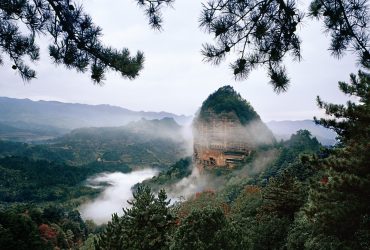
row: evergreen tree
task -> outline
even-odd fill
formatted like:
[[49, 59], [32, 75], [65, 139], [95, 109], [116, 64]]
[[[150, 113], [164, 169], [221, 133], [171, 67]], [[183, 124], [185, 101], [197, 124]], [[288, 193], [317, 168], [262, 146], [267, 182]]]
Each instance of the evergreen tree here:
[[[215, 44], [204, 44], [202, 52], [206, 60], [218, 65], [226, 56], [234, 51], [237, 57], [231, 67], [236, 78], [245, 79], [250, 71], [260, 66], [266, 67], [274, 89], [278, 92], [287, 90], [289, 79], [282, 61], [287, 55], [291, 55], [294, 60], [301, 60], [301, 43], [297, 29], [304, 19], [305, 13], [297, 7], [298, 0], [212, 0], [204, 4], [200, 20], [200, 26], [208, 33], [214, 35]], [[367, 1], [337, 0], [312, 0], [308, 15], [323, 21], [326, 31], [331, 34], [331, 42], [330, 49], [334, 56], [340, 57], [347, 49], [355, 51], [363, 65], [370, 65], [369, 33], [368, 25], [369, 15]]]
[[126, 239], [124, 233], [124, 229], [122, 223], [122, 218], [120, 218], [117, 214], [113, 214], [112, 216], [112, 220], [108, 222], [106, 229], [96, 238], [94, 240], [95, 249], [98, 250], [117, 250], [124, 249], [125, 243], [124, 241], [128, 239]]
[[149, 25], [153, 27], [155, 29], [161, 29], [161, 25], [163, 21], [162, 18], [161, 12], [162, 8], [164, 5], [171, 6], [175, 0], [136, 0], [139, 6], [143, 8], [144, 9], [149, 21]]
[[207, 206], [201, 209], [194, 209], [184, 220], [180, 222], [180, 225], [176, 231], [171, 249], [197, 249], [201, 250], [226, 249], [238, 249], [238, 241], [235, 239], [236, 233], [227, 220], [223, 212], [220, 208], [215, 208]]
[[249, 249], [283, 249], [288, 235], [289, 229], [294, 220], [296, 212], [298, 211], [304, 203], [306, 198], [303, 185], [287, 172], [285, 172], [281, 175], [270, 179], [268, 185], [262, 189], [262, 199], [259, 207], [255, 209], [255, 215], [249, 218], [248, 229], [245, 237], [249, 237]]
[[319, 153], [321, 148], [321, 145], [314, 136], [313, 138], [311, 134], [308, 130], [300, 130], [293, 134], [288, 141], [281, 143], [281, 147], [279, 156], [274, 162], [272, 166], [271, 166], [262, 173], [261, 177], [267, 179], [271, 177], [282, 175], [286, 172], [289, 172], [289, 174], [300, 180], [304, 180], [309, 178], [315, 172], [311, 166], [307, 162], [311, 155]]
[[319, 162], [321, 174], [319, 179], [313, 184], [309, 195], [309, 199], [306, 209], [307, 220], [310, 224], [312, 237], [308, 239], [305, 244], [313, 249], [321, 249], [320, 246], [324, 241], [328, 247], [332, 242], [336, 242], [334, 249], [370, 249], [370, 157], [369, 151], [370, 147], [370, 74], [359, 71], [358, 77], [352, 74], [350, 83], [340, 82], [339, 86], [342, 92], [356, 98], [356, 102], [348, 101], [346, 105], [341, 105], [324, 103], [318, 98], [318, 105], [325, 109], [328, 115], [334, 116], [334, 119], [327, 119], [315, 120], [320, 124], [333, 129], [337, 132], [341, 144], [338, 148], [334, 149], [332, 155], [328, 158]]
[[24, 214], [19, 214], [14, 211], [0, 211], [0, 248], [4, 250], [24, 250], [33, 249], [37, 250], [48, 249], [52, 249], [52, 247], [46, 244], [41, 238], [37, 226], [28, 215]]
[[[73, 68], [80, 72], [85, 72], [90, 66], [91, 78], [95, 83], [100, 83], [104, 78], [104, 74], [108, 69], [120, 72], [122, 76], [131, 79], [135, 78], [143, 66], [144, 57], [142, 52], [138, 52], [134, 57], [130, 56], [129, 50], [126, 48], [119, 50], [109, 47], [104, 46], [100, 39], [102, 32], [101, 28], [94, 24], [91, 17], [85, 13], [82, 6], [70, 0], [2, 0], [0, 3], [0, 49], [1, 53], [7, 55], [14, 64], [12, 68], [18, 71], [21, 76], [24, 80], [29, 80], [36, 77], [36, 72], [25, 63], [26, 56], [32, 61], [39, 60], [39, 48], [36, 42], [36, 35], [49, 35], [53, 41], [49, 46], [49, 53], [56, 64], [63, 64], [68, 68]], [[22, 32], [24, 26], [29, 33]], [[0, 56], [0, 63], [3, 61]]]
[[285, 172], [280, 176], [275, 178], [271, 178], [268, 185], [263, 189], [263, 195], [262, 193], [263, 200], [262, 205], [260, 211], [261, 214], [271, 214], [275, 215], [279, 217], [285, 217], [293, 221], [295, 214], [305, 202], [305, 196], [302, 184], [287, 172]]
[[95, 243], [96, 249], [107, 249], [111, 250], [118, 249], [167, 249], [169, 244], [169, 235], [174, 223], [174, 219], [168, 206], [167, 196], [164, 190], [160, 191], [157, 197], [152, 194], [150, 188], [145, 186], [139, 186], [137, 190], [133, 195], [133, 199], [129, 203], [132, 207], [124, 210], [124, 214], [120, 219], [116, 214], [112, 216], [112, 221], [108, 223], [106, 230], [100, 235]]

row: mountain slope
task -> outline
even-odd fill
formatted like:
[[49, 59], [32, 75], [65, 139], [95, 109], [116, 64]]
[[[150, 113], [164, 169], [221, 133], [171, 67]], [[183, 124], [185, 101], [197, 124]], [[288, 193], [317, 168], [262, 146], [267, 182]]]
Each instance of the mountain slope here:
[[106, 105], [92, 105], [65, 103], [53, 101], [32, 101], [28, 99], [20, 99], [0, 97], [0, 122], [7, 123], [12, 122], [14, 127], [18, 123], [24, 123], [36, 125], [50, 126], [60, 129], [73, 129], [83, 127], [122, 126], [132, 121], [136, 121], [142, 118], [149, 119], [160, 119], [166, 117], [174, 118], [180, 125], [190, 121], [190, 117], [164, 112], [154, 112], [132, 111], [121, 107]]
[[74, 155], [70, 158], [71, 163], [76, 162], [86, 163], [94, 161], [112, 162], [123, 163], [135, 167], [135, 165], [141, 166], [162, 165], [170, 165], [180, 158], [186, 156], [188, 152], [188, 144], [182, 135], [182, 127], [177, 124], [172, 118], [164, 118], [160, 120], [147, 120], [143, 119], [139, 121], [133, 122], [125, 126], [117, 127], [94, 127], [77, 129], [53, 141], [50, 146], [55, 148], [64, 149]]
[[260, 119], [259, 115], [255, 111], [252, 106], [235, 91], [231, 86], [228, 85], [220, 88], [209, 96], [203, 103], [199, 113], [199, 118], [207, 120], [210, 113], [214, 113], [217, 115], [225, 115], [229, 113], [236, 115], [241, 124], [244, 125], [251, 121]]
[[119, 127], [98, 127], [82, 128], [76, 129], [67, 134], [52, 140], [45, 141], [45, 144], [30, 144], [7, 141], [0, 141], [0, 157], [13, 156], [27, 157], [33, 160], [45, 160], [65, 163], [69, 165], [77, 166], [89, 164], [104, 164], [127, 165], [132, 167], [168, 166], [174, 163], [179, 159], [190, 154], [189, 150], [190, 146], [188, 141], [183, 137], [183, 127], [179, 126], [172, 118], [166, 118], [159, 120], [142, 120]]
[[285, 140], [289, 139], [292, 134], [296, 133], [296, 131], [304, 129], [310, 131], [312, 135], [316, 137], [323, 145], [331, 145], [335, 144], [336, 140], [336, 133], [328, 129], [316, 124], [313, 120], [309, 120], [293, 121], [288, 120], [284, 121], [271, 121], [266, 123], [266, 124], [274, 134], [277, 139], [281, 139]]

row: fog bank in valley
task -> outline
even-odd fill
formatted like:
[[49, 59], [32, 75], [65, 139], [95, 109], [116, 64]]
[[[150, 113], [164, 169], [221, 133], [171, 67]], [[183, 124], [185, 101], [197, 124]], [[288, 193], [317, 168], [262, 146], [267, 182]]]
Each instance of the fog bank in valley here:
[[169, 198], [173, 201], [186, 200], [194, 196], [197, 192], [201, 192], [205, 190], [214, 190], [216, 191], [221, 189], [229, 183], [244, 179], [260, 173], [266, 169], [278, 156], [278, 150], [274, 149], [270, 149], [265, 151], [259, 152], [255, 155], [253, 161], [238, 168], [233, 170], [227, 174], [218, 176], [213, 174], [207, 173], [207, 171], [200, 172], [198, 168], [193, 165], [191, 174], [187, 177], [184, 178], [173, 184], [168, 186], [164, 186]]
[[119, 172], [111, 173], [103, 173], [93, 178], [87, 180], [88, 184], [89, 185], [96, 188], [103, 188], [103, 185], [108, 185], [100, 195], [95, 199], [80, 206], [79, 210], [84, 219], [90, 219], [99, 224], [106, 223], [111, 219], [111, 215], [114, 213], [123, 214], [122, 208], [127, 207], [128, 205], [127, 200], [132, 199], [132, 194], [131, 187], [137, 183], [141, 182], [146, 179], [150, 178], [157, 174], [157, 171], [153, 169], [145, 169], [124, 174]]

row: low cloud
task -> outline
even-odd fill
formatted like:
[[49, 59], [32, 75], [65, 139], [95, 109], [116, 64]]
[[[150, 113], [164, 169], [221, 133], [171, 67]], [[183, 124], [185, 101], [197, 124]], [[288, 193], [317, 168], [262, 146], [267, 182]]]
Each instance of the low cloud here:
[[131, 190], [132, 186], [144, 180], [152, 177], [158, 173], [155, 169], [145, 169], [124, 174], [119, 172], [111, 173], [103, 173], [88, 180], [88, 185], [95, 187], [100, 187], [108, 185], [102, 193], [96, 198], [80, 206], [79, 209], [83, 218], [92, 220], [99, 225], [107, 222], [111, 219], [111, 215], [114, 213], [122, 214], [123, 212], [122, 208], [128, 206], [127, 200], [132, 199], [132, 192]]
[[211, 182], [208, 175], [202, 174], [200, 173], [198, 168], [193, 167], [191, 175], [182, 179], [178, 182], [174, 184], [167, 188], [166, 189], [167, 192], [169, 197], [174, 200], [180, 200], [187, 199], [197, 192], [199, 192], [203, 190], [208, 187], [208, 186]]

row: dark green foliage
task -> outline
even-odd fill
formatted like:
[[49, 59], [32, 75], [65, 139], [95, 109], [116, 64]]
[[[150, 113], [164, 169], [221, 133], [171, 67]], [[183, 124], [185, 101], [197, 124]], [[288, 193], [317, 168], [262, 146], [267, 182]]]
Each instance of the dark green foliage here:
[[291, 136], [290, 140], [286, 142], [287, 145], [293, 149], [297, 151], [304, 152], [317, 152], [320, 148], [320, 144], [316, 138], [312, 136], [310, 132], [307, 130], [300, 130]]
[[255, 226], [257, 225], [256, 217], [258, 210], [261, 205], [262, 201], [261, 189], [258, 187], [249, 185], [244, 187], [239, 187], [242, 189], [238, 196], [231, 205], [231, 222], [238, 232], [242, 249], [252, 249], [252, 245], [255, 243], [253, 239]]
[[370, 208], [369, 204], [370, 190], [370, 156], [369, 152], [370, 142], [370, 75], [360, 71], [358, 77], [351, 75], [351, 80], [349, 84], [340, 81], [339, 87], [344, 93], [359, 98], [357, 103], [349, 101], [346, 106], [326, 103], [319, 100], [319, 106], [324, 108], [327, 114], [336, 117], [332, 119], [322, 119], [318, 122], [333, 129], [338, 133], [341, 146], [333, 150], [331, 156], [324, 160], [317, 162], [320, 174], [312, 186], [310, 191], [309, 200], [305, 209], [307, 217], [313, 229], [310, 241], [314, 242], [323, 241], [328, 242], [333, 240], [340, 242], [341, 248], [356, 249], [367, 249], [370, 245]]
[[[176, 225], [167, 231], [170, 237], [169, 243], [171, 249], [331, 249], [368, 249], [370, 245], [369, 194], [370, 187], [369, 162], [370, 135], [369, 122], [369, 89], [370, 78], [368, 74], [360, 72], [359, 77], [352, 76], [351, 84], [340, 83], [341, 89], [346, 93], [358, 97], [358, 103], [348, 102], [346, 106], [323, 103], [320, 99], [319, 105], [325, 108], [328, 115], [334, 115], [335, 119], [324, 119], [317, 121], [327, 127], [334, 128], [338, 134], [340, 143], [333, 148], [322, 149], [320, 144], [308, 131], [300, 130], [287, 141], [274, 145], [279, 151], [278, 157], [261, 176], [238, 176], [243, 172], [228, 173], [224, 172], [225, 185], [218, 191], [211, 190], [198, 193], [192, 198], [175, 206], [173, 211], [178, 217]], [[264, 149], [260, 147], [256, 153]], [[130, 242], [127, 238], [122, 242]]]
[[261, 188], [257, 186], [251, 185], [247, 185], [243, 187], [242, 188], [241, 192], [239, 192], [238, 196], [232, 203], [231, 210], [231, 214], [233, 218], [233, 220], [237, 222], [241, 220], [245, 219], [249, 217], [255, 217], [257, 214], [260, 207], [262, 203], [262, 195]]
[[[336, 117], [332, 119], [321, 119], [319, 120], [315, 119], [316, 122], [323, 126], [334, 130], [339, 136], [339, 141], [349, 146], [351, 142], [358, 141], [362, 143], [368, 138], [370, 137], [369, 119], [369, 107], [370, 77], [369, 73], [359, 71], [358, 76], [354, 74], [350, 74], [350, 83], [339, 82], [339, 88], [344, 94], [358, 98], [359, 103], [351, 101], [348, 101], [346, 105], [325, 103], [318, 96], [317, 100], [319, 107], [325, 109], [327, 114]], [[341, 120], [337, 118], [344, 118]]]
[[[336, 249], [369, 249], [370, 243], [369, 197], [370, 183], [369, 162], [370, 122], [370, 75], [361, 71], [358, 76], [351, 75], [351, 84], [340, 83], [340, 87], [343, 92], [356, 97], [356, 102], [349, 102], [345, 105], [328, 104], [318, 100], [319, 106], [326, 109], [327, 114], [336, 117], [332, 119], [323, 119], [317, 122], [336, 131], [338, 135], [339, 144], [332, 148], [322, 149], [320, 144], [308, 131], [300, 130], [287, 141], [278, 144], [256, 148], [246, 167], [228, 171], [219, 172], [217, 176], [213, 176], [220, 190], [209, 190], [197, 193], [186, 201], [170, 206], [164, 191], [155, 196], [148, 187], [139, 186], [131, 203], [132, 207], [124, 210], [124, 216], [114, 215], [103, 233], [97, 238], [90, 234], [89, 245], [95, 239], [96, 249]], [[58, 247], [63, 249], [76, 248], [88, 236], [89, 228], [76, 211], [67, 211], [59, 207], [52, 206], [42, 209], [24, 208], [0, 212], [0, 243], [12, 249], [25, 249], [26, 245], [34, 249], [45, 249]], [[52, 192], [60, 199], [75, 197], [70, 193], [62, 191], [64, 185], [73, 188], [78, 187], [81, 180], [94, 171], [102, 171], [105, 167], [110, 168], [103, 162], [91, 163], [85, 167], [31, 160], [26, 158], [8, 156], [0, 159], [1, 190], [6, 190], [2, 193], [11, 196], [22, 190], [20, 197], [37, 197], [41, 202]], [[179, 161], [161, 174], [148, 182], [160, 185], [171, 184], [190, 174], [191, 158], [186, 158]], [[269, 154], [261, 154], [272, 149], [278, 153], [277, 158], [267, 163], [268, 167], [262, 174], [252, 172], [252, 164], [256, 162], [259, 154], [268, 158]], [[98, 144], [100, 137], [99, 133], [95, 133], [95, 139], [89, 131], [69, 140], [76, 142], [76, 148], [83, 148], [83, 140], [88, 140], [88, 144]], [[30, 147], [25, 144], [2, 143], [2, 156], [18, 150], [26, 152]], [[103, 156], [104, 160], [114, 160], [118, 158], [117, 151], [111, 149], [104, 152]], [[114, 139], [113, 133], [109, 138]]]
[[[231, 212], [231, 220], [239, 235], [242, 248], [239, 249], [280, 249], [283, 247], [288, 230], [292, 219], [284, 213], [276, 212], [281, 209], [266, 209], [267, 205], [273, 203], [266, 193], [272, 194], [274, 191], [266, 191], [257, 186], [247, 184], [236, 200], [232, 203]], [[288, 193], [279, 199], [283, 200], [286, 198], [290, 199]], [[262, 190], [266, 194], [262, 195]]]
[[[144, 57], [142, 53], [138, 52], [135, 57], [131, 57], [128, 49], [117, 50], [110, 47], [106, 47], [100, 42], [101, 30], [98, 26], [94, 25], [90, 16], [84, 12], [82, 6], [68, 0], [53, 1], [49, 0], [39, 0], [35, 1], [23, 0], [13, 1], [7, 0], [0, 3], [0, 32], [1, 36], [0, 49], [14, 61], [13, 70], [18, 70], [22, 77], [27, 80], [35, 77], [36, 72], [24, 63], [24, 57], [28, 56], [32, 61], [39, 60], [39, 48], [35, 42], [35, 34], [49, 34], [53, 39], [54, 43], [49, 46], [49, 53], [55, 63], [84, 72], [90, 67], [91, 77], [94, 82], [99, 83], [104, 79], [105, 72], [109, 69], [120, 72], [123, 76], [131, 79], [136, 77], [143, 66]], [[289, 84], [289, 79], [282, 61], [289, 53], [295, 61], [301, 59], [300, 46], [301, 42], [298, 36], [298, 26], [303, 22], [304, 14], [297, 6], [297, 0], [253, 0], [249, 1], [233, 0], [212, 0], [204, 4], [200, 19], [200, 25], [207, 33], [214, 34], [215, 44], [204, 44], [202, 52], [206, 60], [218, 65], [229, 53], [234, 52], [238, 58], [230, 65], [236, 78], [245, 79], [250, 71], [262, 65], [267, 68], [271, 84], [276, 92], [286, 91]], [[331, 0], [313, 0], [310, 5], [309, 16], [314, 17], [323, 21], [326, 31], [330, 33], [332, 38], [330, 49], [335, 57], [339, 57], [347, 50], [351, 50], [357, 53], [362, 65], [369, 66], [370, 62], [368, 21], [369, 17], [367, 1]], [[161, 29], [162, 17], [161, 13], [163, 6], [171, 6], [174, 0], [136, 0], [139, 6], [143, 8], [149, 19], [149, 24], [156, 29]], [[19, 30], [23, 24], [31, 34], [25, 34]]]
[[369, 41], [369, 28], [367, 27], [369, 20], [367, 1], [330, 0], [315, 0], [311, 2], [309, 12], [310, 16], [323, 20], [324, 26], [326, 30], [331, 36], [331, 43], [329, 48], [334, 56], [339, 57], [343, 55], [346, 50], [351, 49], [357, 52], [362, 64], [368, 67], [370, 66]]
[[[122, 76], [131, 79], [135, 78], [143, 67], [144, 57], [142, 52], [137, 52], [136, 56], [131, 57], [129, 51], [125, 48], [119, 50], [104, 46], [100, 39], [102, 32], [101, 28], [95, 25], [89, 15], [85, 13], [81, 5], [72, 1], [66, 0], [60, 0], [56, 1], [48, 0], [38, 0], [34, 1], [26, 0], [5, 0], [0, 2], [0, 51], [8, 56], [14, 62], [13, 69], [18, 71], [24, 80], [29, 80], [36, 77], [36, 72], [25, 63], [26, 55], [31, 61], [35, 61], [39, 59], [39, 48], [36, 42], [36, 35], [47, 35], [52, 38], [53, 43], [49, 45], [49, 54], [56, 64], [62, 64], [69, 68], [73, 68], [80, 72], [85, 72], [90, 66], [91, 75], [91, 79], [96, 83], [100, 84], [104, 78], [104, 73], [108, 70], [113, 70], [121, 73]], [[28, 35], [23, 32], [24, 27], [29, 33]]]
[[209, 96], [203, 103], [200, 112], [199, 116], [201, 119], [205, 119], [209, 118], [209, 112], [213, 112], [217, 114], [222, 114], [220, 113], [226, 114], [232, 112], [236, 114], [240, 121], [243, 125], [249, 123], [249, 122], [259, 118], [258, 114], [254, 110], [252, 106], [244, 99], [230, 86], [225, 86], [220, 88]]
[[156, 198], [152, 193], [149, 187], [143, 186], [139, 186], [137, 190], [133, 195], [133, 199], [128, 203], [133, 207], [123, 210], [125, 214], [121, 217], [113, 215], [112, 220], [107, 226], [106, 230], [100, 235], [95, 243], [96, 250], [107, 249], [111, 250], [120, 249], [167, 249], [170, 241], [169, 236], [171, 229], [174, 225], [174, 218], [169, 209], [169, 201], [167, 201], [167, 196], [164, 190], [161, 190]]
[[232, 204], [231, 214], [232, 222], [240, 233], [241, 243], [244, 249], [280, 249], [284, 247], [290, 226], [293, 222], [296, 214], [304, 203], [306, 199], [306, 195], [304, 191], [305, 186], [291, 176], [286, 174], [278, 178], [272, 178], [266, 187], [262, 188], [257, 186], [247, 185], [242, 191], [236, 200]]
[[24, 214], [18, 214], [11, 212], [0, 212], [0, 243], [1, 249], [8, 250], [13, 250], [17, 249], [21, 250], [36, 249], [52, 249], [51, 247], [47, 247], [45, 243], [41, 239], [37, 226], [30, 217]]
[[112, 216], [112, 220], [108, 222], [108, 223], [104, 231], [98, 235], [100, 236], [94, 240], [94, 246], [96, 250], [104, 250], [102, 249], [111, 250], [117, 250], [126, 249], [124, 239], [125, 241], [124, 229], [121, 220], [117, 214], [113, 214]]
[[51, 161], [67, 163], [69, 165], [86, 165], [89, 167], [103, 167], [107, 170], [112, 169], [119, 169], [119, 166], [129, 165], [131, 167], [166, 166], [173, 164], [180, 158], [186, 156], [187, 152], [187, 143], [183, 137], [181, 127], [172, 118], [164, 118], [160, 120], [142, 120], [130, 123], [126, 126], [118, 127], [85, 128], [77, 129], [63, 136], [56, 139], [47, 141], [43, 144], [30, 144], [9, 142], [0, 140], [0, 156], [9, 156], [14, 155], [21, 156], [25, 156], [36, 160], [41, 159]]
[[[277, 146], [285, 148], [287, 153], [281, 153], [276, 161], [274, 179], [264, 181], [257, 176], [250, 178], [236, 174], [231, 171], [216, 177], [230, 179], [220, 191], [216, 192], [211, 190], [201, 193], [197, 193], [194, 199], [190, 199], [174, 209], [168, 206], [164, 193], [160, 193], [160, 197], [156, 197], [146, 188], [140, 186], [132, 202], [133, 208], [125, 210], [125, 214], [121, 217], [114, 215], [108, 224], [105, 232], [96, 239], [96, 247], [102, 249], [167, 249], [171, 247], [175, 249], [182, 249], [188, 246], [206, 249], [273, 249], [282, 248], [290, 237], [289, 233], [301, 232], [298, 227], [291, 229], [294, 224], [293, 220], [305, 200], [307, 185], [304, 179], [313, 176], [310, 171], [303, 180], [290, 175], [294, 173], [301, 173], [306, 165], [300, 164], [300, 153], [308, 153], [318, 150], [320, 145], [307, 131], [300, 131], [288, 141], [281, 145], [269, 146], [273, 148]], [[64, 182], [69, 183], [73, 189], [80, 184], [73, 182], [79, 178], [85, 178], [81, 169], [87, 169], [99, 171], [108, 166], [101, 162], [96, 162], [85, 166], [75, 167], [43, 161], [34, 161], [17, 157], [2, 159], [10, 162], [14, 162], [21, 166], [22, 161], [28, 162], [22, 168], [23, 176], [27, 176], [29, 183], [35, 182], [34, 171], [38, 169], [34, 164], [38, 163], [48, 178], [37, 180], [46, 184], [39, 192], [46, 195]], [[74, 239], [87, 237], [87, 228], [74, 212], [66, 213], [63, 209], [56, 207], [47, 207], [41, 212], [35, 211], [29, 212], [37, 225], [46, 224], [41, 228], [46, 232], [59, 235], [56, 240], [50, 240], [52, 245], [62, 246], [66, 248], [72, 244], [61, 232], [69, 235]], [[191, 159], [187, 158], [179, 161], [161, 174], [149, 181], [161, 185], [175, 182], [190, 174]], [[66, 179], [70, 170], [74, 177], [68, 180], [61, 179], [52, 181], [55, 177], [52, 172], [53, 168], [58, 169], [55, 174], [66, 172]], [[64, 197], [71, 197], [70, 193], [63, 191], [57, 201], [63, 201]], [[80, 138], [78, 143], [90, 139], [90, 132]], [[195, 225], [188, 223], [195, 218], [201, 218]], [[261, 147], [256, 154], [270, 149]], [[70, 218], [71, 221], [62, 223], [63, 218]], [[94, 239], [93, 235], [89, 238], [90, 246]], [[252, 183], [267, 187], [250, 186]], [[296, 240], [288, 244], [300, 244]], [[191, 233], [194, 227], [197, 234]], [[26, 183], [22, 180], [14, 183]], [[179, 216], [175, 224], [175, 215]]]
[[296, 33], [297, 27], [301, 22], [303, 17], [303, 13], [297, 9], [296, 1], [271, 1], [267, 0], [261, 1], [213, 0], [202, 6], [203, 8], [200, 20], [200, 25], [207, 33], [214, 34], [216, 45], [207, 44], [203, 45], [203, 54], [206, 60], [218, 65], [227, 55], [231, 49], [236, 53], [238, 58], [230, 65], [236, 78], [244, 79], [248, 76], [250, 71], [261, 65], [265, 65], [268, 70], [272, 85], [276, 91], [286, 91], [289, 80], [282, 64], [283, 59], [286, 54], [290, 54], [296, 60], [300, 60], [301, 56], [300, 47], [300, 40]]
[[308, 131], [299, 131], [291, 137], [291, 139], [283, 143], [280, 154], [270, 167], [260, 176], [257, 182], [262, 187], [254, 186], [246, 186], [245, 190], [241, 192], [239, 196], [232, 205], [233, 222], [242, 232], [242, 240], [244, 249], [281, 249], [285, 247], [287, 240], [290, 236], [290, 229], [295, 220], [297, 214], [305, 203], [307, 199], [309, 185], [308, 181], [314, 174], [312, 167], [302, 161], [302, 154], [312, 154], [319, 151], [321, 145], [312, 137]]
[[316, 138], [311, 136], [310, 132], [306, 130], [300, 130], [293, 134], [288, 141], [283, 142], [280, 146], [280, 153], [278, 158], [274, 161], [272, 165], [264, 171], [261, 176], [263, 178], [267, 178], [281, 174], [286, 170], [292, 173], [296, 177], [302, 180], [306, 179], [312, 175], [314, 171], [310, 165], [301, 160], [301, 157], [307, 158], [310, 155], [319, 153], [322, 146], [317, 140]]
[[191, 167], [192, 161], [191, 157], [186, 157], [188, 158], [181, 159], [178, 161], [173, 165], [172, 165], [166, 170], [162, 172], [150, 179], [144, 181], [139, 185], [150, 186], [152, 190], [156, 191], [166, 187], [174, 183], [179, 181], [183, 178], [188, 177], [191, 173]]
[[220, 208], [206, 207], [202, 209], [194, 209], [185, 219], [181, 221], [179, 226], [174, 236], [174, 242], [170, 249], [200, 249], [204, 250], [219, 249], [238, 249], [238, 243], [235, 232]]
[[304, 189], [304, 187], [301, 183], [288, 173], [284, 173], [284, 174], [276, 178], [271, 178], [268, 185], [264, 188], [262, 193], [263, 201], [262, 206], [260, 212], [263, 214], [268, 214], [273, 215], [279, 217], [285, 217], [293, 221], [295, 213], [302, 207], [306, 200], [306, 195]]
[[58, 207], [48, 207], [43, 210], [30, 206], [23, 206], [19, 207], [11, 208], [0, 212], [0, 243], [1, 249], [8, 250], [15, 250], [41, 249], [39, 250], [60, 248], [67, 249], [77, 248], [86, 237], [88, 232], [85, 224], [81, 218], [78, 211], [68, 211]]
[[[286, 91], [290, 82], [283, 63], [285, 57], [289, 55], [295, 60], [301, 60], [301, 41], [298, 35], [298, 27], [303, 21], [305, 14], [298, 6], [299, 1], [293, 0], [286, 1], [282, 0], [253, 0], [249, 1], [231, 0], [212, 0], [204, 4], [200, 20], [200, 25], [206, 32], [214, 35], [215, 44], [204, 44], [202, 52], [206, 60], [214, 64], [218, 64], [230, 54], [236, 55], [236, 60], [230, 65], [236, 79], [245, 79], [252, 70], [262, 66], [266, 66], [270, 82], [276, 92]], [[312, 0], [308, 15], [323, 21], [326, 32], [330, 33], [332, 42], [329, 48], [334, 56], [339, 57], [343, 55], [345, 51], [351, 50], [358, 54], [361, 65], [370, 66], [369, 33], [368, 25], [369, 15], [367, 1], [331, 0]]]
[[119, 171], [128, 172], [132, 170], [125, 165], [109, 166], [106, 165], [98, 166], [99, 164], [78, 167], [70, 166], [65, 164], [39, 160], [35, 161], [25, 157], [12, 157], [0, 158], [0, 203], [19, 202], [35, 202], [40, 203], [53, 201], [56, 202], [64, 202], [87, 195], [92, 196], [98, 191], [84, 186], [83, 182], [88, 176], [105, 171]]
[[[179, 131], [180, 127], [170, 119], [162, 122], [138, 122], [123, 129], [108, 129], [99, 131], [81, 130], [60, 140], [59, 144], [34, 145], [4, 141], [0, 141], [0, 186], [1, 206], [8, 207], [16, 203], [28, 204], [32, 202], [43, 208], [49, 204], [61, 204], [67, 207], [77, 207], [85, 197], [95, 195], [100, 191], [85, 186], [84, 181], [91, 175], [106, 171], [115, 171], [128, 172], [132, 169], [120, 161], [113, 161], [113, 157], [122, 156], [122, 152], [126, 153], [125, 158], [142, 164], [146, 164], [145, 160], [153, 165], [162, 166], [162, 160], [171, 155], [171, 159], [175, 159], [174, 153], [168, 153], [169, 149], [180, 153], [177, 145], [183, 139], [177, 138], [168, 138], [169, 135], [152, 135], [159, 126], [165, 125], [167, 130]], [[63, 249], [75, 248], [86, 239], [88, 232], [81, 219], [75, 212], [69, 212], [57, 207], [46, 207], [43, 212], [29, 209], [29, 213], [35, 223], [40, 235], [35, 238], [47, 238], [48, 243], [40, 249], [47, 249], [47, 246], [58, 246]], [[170, 172], [172, 177], [186, 175], [191, 159], [185, 159], [175, 166]], [[160, 221], [162, 217], [151, 218], [151, 222], [158, 222], [156, 228], [165, 227]], [[101, 161], [97, 161], [95, 152], [102, 147], [107, 150], [101, 152]], [[158, 243], [154, 234], [149, 243], [158, 246], [163, 243], [161, 238]], [[25, 234], [25, 239], [21, 239], [20, 243], [34, 240], [32, 235]], [[153, 209], [166, 209], [167, 205], [161, 205], [156, 202]], [[4, 237], [1, 241], [15, 240], [12, 232], [8, 240], [4, 230]], [[86, 246], [91, 245], [94, 239], [92, 234]], [[167, 229], [162, 229], [161, 235], [168, 234]], [[115, 145], [115, 143], [122, 145], [130, 144], [126, 148]], [[157, 200], [161, 201], [165, 199], [162, 193]], [[64, 162], [74, 162], [76, 166], [72, 166]], [[87, 164], [80, 164], [93, 160]]]
[[248, 238], [243, 241], [249, 242], [245, 249], [254, 249], [258, 250], [271, 249], [283, 249], [285, 242], [290, 223], [291, 223], [289, 219], [285, 217], [278, 217], [274, 215], [269, 216], [265, 216], [258, 218], [253, 219], [248, 222], [248, 227], [246, 231], [247, 233], [243, 236]]
[[136, 0], [139, 6], [143, 8], [149, 20], [149, 25], [153, 27], [152, 28], [156, 29], [160, 29], [161, 28], [162, 20], [161, 10], [164, 5], [171, 6], [175, 0]]

